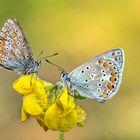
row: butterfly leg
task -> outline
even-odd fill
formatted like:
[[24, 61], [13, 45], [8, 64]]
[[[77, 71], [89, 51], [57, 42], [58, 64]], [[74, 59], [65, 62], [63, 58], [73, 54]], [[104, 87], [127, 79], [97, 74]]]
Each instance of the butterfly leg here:
[[33, 85], [32, 82], [33, 75], [31, 75], [30, 83], [31, 87]]
[[33, 81], [33, 77], [34, 75], [37, 82], [37, 77], [38, 73], [34, 73], [36, 74], [31, 74], [30, 85], [33, 86], [32, 79]]
[[76, 91], [72, 90], [71, 95], [74, 97], [75, 92]]

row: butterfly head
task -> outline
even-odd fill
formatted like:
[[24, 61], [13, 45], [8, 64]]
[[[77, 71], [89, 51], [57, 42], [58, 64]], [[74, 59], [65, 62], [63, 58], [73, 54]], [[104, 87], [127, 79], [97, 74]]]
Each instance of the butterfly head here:
[[26, 74], [37, 73], [39, 68], [40, 68], [41, 64], [41, 61], [33, 61], [31, 64], [30, 63], [26, 69], [28, 70], [26, 70]]
[[61, 79], [64, 83], [68, 77], [68, 73], [63, 71], [62, 71], [61, 75]]
[[36, 69], [37, 68], [38, 69], [41, 65], [41, 61], [34, 61]]
[[69, 73], [62, 71], [61, 74], [61, 78], [62, 84], [68, 88], [69, 90], [70, 92], [72, 88], [72, 85], [70, 81], [69, 74]]

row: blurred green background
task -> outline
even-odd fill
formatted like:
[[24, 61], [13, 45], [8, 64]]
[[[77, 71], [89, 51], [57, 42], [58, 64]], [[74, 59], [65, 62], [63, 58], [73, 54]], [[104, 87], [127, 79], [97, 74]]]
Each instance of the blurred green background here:
[[[59, 53], [59, 55], [49, 59], [53, 62], [61, 66], [68, 71], [71, 71], [78, 66], [94, 56], [110, 49], [120, 47], [124, 49], [126, 58], [122, 84], [119, 92], [113, 99], [109, 100], [103, 104], [97, 103], [96, 101], [87, 99], [79, 102], [88, 113], [87, 120], [84, 127], [77, 127], [65, 134], [66, 140], [140, 140], [140, 88], [139, 90], [140, 82], [139, 83], [140, 77], [139, 75], [140, 67], [140, 1], [136, 0], [58, 0], [0, 0], [0, 26], [2, 27], [5, 21], [9, 18], [16, 18], [20, 23], [32, 48], [35, 58], [43, 50], [46, 54]], [[18, 95], [12, 88], [12, 82], [18, 78], [17, 73], [6, 71], [2, 69], [0, 71], [0, 140], [58, 140], [58, 133], [52, 131], [44, 132], [42, 128], [37, 124], [35, 120], [31, 119], [24, 123], [20, 122], [20, 110], [22, 102], [22, 96]], [[39, 76], [44, 79], [54, 83], [59, 80], [59, 76], [60, 72], [54, 67], [44, 62], [39, 72]]]

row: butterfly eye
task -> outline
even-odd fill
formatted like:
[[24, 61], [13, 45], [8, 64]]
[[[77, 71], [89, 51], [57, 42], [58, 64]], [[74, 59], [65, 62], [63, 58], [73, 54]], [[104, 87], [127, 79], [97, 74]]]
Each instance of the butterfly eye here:
[[35, 63], [37, 66], [41, 66], [40, 65], [41, 62], [35, 61]]
[[67, 73], [62, 72], [61, 74], [61, 78], [64, 79], [70, 80], [69, 79], [67, 76], [69, 74]]

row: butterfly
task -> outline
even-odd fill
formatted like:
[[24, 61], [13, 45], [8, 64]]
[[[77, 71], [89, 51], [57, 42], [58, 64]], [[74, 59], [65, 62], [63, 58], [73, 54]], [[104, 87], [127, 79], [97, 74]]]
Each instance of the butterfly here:
[[33, 57], [31, 49], [28, 43], [20, 25], [19, 24], [15, 19], [8, 19], [5, 23], [0, 33], [0, 66], [1, 66], [6, 69], [22, 73], [22, 74], [26, 74], [37, 73], [39, 66], [40, 68], [41, 63], [40, 61], [36, 61]]
[[78, 92], [81, 96], [88, 98], [94, 99], [101, 103], [102, 103], [111, 98], [118, 92], [122, 80], [122, 76], [124, 65], [124, 53], [123, 49], [117, 48], [112, 50], [111, 50], [101, 54], [95, 57], [78, 67], [76, 69], [69, 73], [63, 71], [61, 74], [61, 80], [63, 85], [67, 86], [68, 89], [73, 92], [74, 91]]

